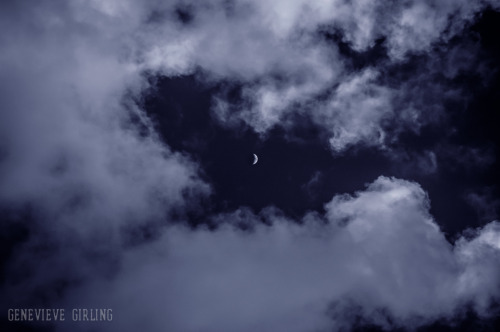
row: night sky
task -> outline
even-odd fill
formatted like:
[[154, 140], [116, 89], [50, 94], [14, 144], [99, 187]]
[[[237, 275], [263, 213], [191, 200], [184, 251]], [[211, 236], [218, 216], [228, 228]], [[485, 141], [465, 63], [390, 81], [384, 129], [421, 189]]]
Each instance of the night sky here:
[[[500, 78], [500, 7], [497, 1], [352, 1], [334, 0], [316, 1], [106, 1], [5, 1], [0, 4], [0, 230], [0, 331], [289, 331], [495, 331], [500, 329]], [[66, 321], [13, 321], [9, 309], [65, 308]], [[73, 320], [72, 309], [113, 309], [112, 321]]]

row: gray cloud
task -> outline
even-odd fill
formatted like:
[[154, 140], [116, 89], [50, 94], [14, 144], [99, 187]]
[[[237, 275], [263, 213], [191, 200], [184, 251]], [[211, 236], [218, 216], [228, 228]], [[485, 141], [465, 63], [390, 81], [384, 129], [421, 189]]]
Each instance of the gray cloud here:
[[[196, 177], [196, 166], [187, 157], [174, 153], [159, 140], [139, 108], [131, 100], [130, 96], [138, 96], [147, 86], [141, 75], [141, 68], [128, 58], [121, 47], [126, 46], [127, 38], [114, 40], [127, 31], [121, 26], [111, 25], [104, 31], [105, 23], [114, 23], [113, 18], [85, 7], [80, 11], [62, 5], [54, 8], [34, 7], [31, 12], [4, 11], [3, 28], [2, 40], [9, 52], [1, 58], [2, 94], [1, 127], [5, 137], [6, 159], [2, 165], [3, 185], [0, 194], [4, 202], [36, 202], [51, 214], [61, 212], [65, 203], [74, 193], [84, 206], [101, 205], [107, 208], [88, 208], [93, 211], [106, 211], [107, 215], [83, 217], [88, 220], [122, 220], [125, 215], [154, 216], [168, 205], [182, 203], [182, 191], [193, 189], [208, 190]], [[133, 115], [147, 131], [144, 135], [131, 122]], [[95, 14], [91, 22], [87, 22], [89, 14]], [[159, 205], [154, 207], [150, 204], [156, 201]]]
[[0, 57], [0, 127], [3, 155], [0, 165], [0, 208], [4, 211], [24, 211], [35, 217], [0, 225], [5, 230], [12, 223], [19, 223], [29, 231], [29, 240], [16, 247], [14, 258], [7, 267], [2, 299], [2, 305], [58, 296], [54, 288], [101, 273], [103, 262], [119, 258], [118, 253], [128, 240], [129, 234], [151, 224], [162, 224], [173, 210], [184, 209], [194, 204], [198, 196], [208, 194], [211, 188], [198, 177], [199, 167], [187, 156], [171, 151], [157, 136], [141, 109], [134, 102], [148, 86], [142, 75], [142, 66], [127, 54], [128, 44], [142, 12], [125, 12], [134, 18], [128, 21], [126, 16], [116, 17], [112, 7], [100, 8], [100, 2], [78, 3], [33, 3], [29, 6], [14, 2], [1, 4], [0, 40], [5, 50]]
[[465, 198], [467, 203], [471, 205], [475, 210], [477, 214], [479, 220], [485, 221], [489, 221], [498, 219], [498, 213], [500, 206], [500, 200], [496, 199], [493, 194], [491, 188], [483, 188], [474, 192], [467, 193]]
[[[135, 330], [144, 324], [151, 330], [214, 331], [274, 331], [278, 330], [297, 331], [327, 330], [331, 328], [349, 328], [352, 323], [347, 309], [354, 304], [367, 321], [385, 327], [416, 327], [443, 318], [454, 318], [467, 303], [480, 315], [487, 315], [490, 302], [500, 297], [498, 260], [500, 256], [500, 224], [493, 222], [458, 239], [452, 246], [429, 214], [429, 201], [424, 191], [415, 183], [392, 178], [380, 177], [363, 190], [352, 195], [337, 195], [327, 205], [324, 217], [316, 213], [307, 214], [299, 224], [288, 220], [273, 209], [265, 209], [258, 216], [245, 209], [216, 217], [220, 227], [214, 231], [202, 229], [194, 231], [181, 227], [170, 227], [156, 243], [127, 253], [121, 271], [115, 278], [93, 282], [70, 294], [70, 302], [92, 303], [98, 306], [113, 307], [116, 320], [106, 329], [121, 331]], [[240, 230], [242, 220], [252, 227], [246, 231]]]

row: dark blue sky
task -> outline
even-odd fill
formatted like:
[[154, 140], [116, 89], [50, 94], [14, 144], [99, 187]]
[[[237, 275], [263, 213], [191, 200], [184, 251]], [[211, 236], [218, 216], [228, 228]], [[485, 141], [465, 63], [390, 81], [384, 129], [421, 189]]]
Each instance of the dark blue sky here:
[[[475, 71], [465, 72], [447, 83], [460, 87], [470, 95], [467, 105], [452, 101], [445, 105], [447, 118], [443, 122], [426, 124], [418, 133], [408, 130], [400, 134], [397, 141], [388, 148], [410, 153], [435, 151], [439, 169], [434, 173], [420, 169], [411, 155], [396, 159], [391, 157], [392, 151], [362, 145], [338, 154], [332, 152], [320, 127], [303, 118], [295, 119], [300, 125], [290, 133], [278, 127], [261, 136], [243, 124], [237, 129], [225, 127], [210, 111], [213, 98], [221, 88], [220, 84], [204, 84], [202, 77], [195, 75], [159, 79], [156, 85], [157, 90], [146, 99], [145, 107], [166, 143], [176, 151], [185, 152], [201, 163], [206, 179], [213, 185], [214, 194], [205, 207], [212, 212], [227, 212], [242, 206], [250, 207], [256, 212], [270, 205], [276, 206], [292, 217], [299, 218], [309, 211], [317, 211], [336, 194], [353, 193], [381, 175], [399, 177], [417, 181], [429, 193], [432, 202], [431, 212], [446, 233], [452, 236], [471, 225], [480, 226], [498, 217], [500, 204], [494, 205], [486, 217], [466, 199], [471, 192], [482, 192], [495, 202], [499, 196], [498, 149], [499, 138], [498, 121], [500, 77], [497, 59], [499, 55], [498, 45], [494, 41], [493, 31], [499, 31], [499, 14], [490, 10], [483, 13], [478, 20], [451, 43], [459, 44], [471, 40], [481, 45], [479, 52], [493, 74], [486, 86]], [[371, 50], [360, 54], [341, 41], [333, 40], [358, 70], [385, 60], [378, 55], [385, 46], [380, 40]], [[396, 81], [415, 76], [428, 59], [422, 54], [401, 65], [389, 66], [384, 81]], [[485, 166], [460, 160], [460, 149], [487, 147], [493, 161]], [[258, 165], [251, 166], [253, 152], [259, 156]], [[439, 57], [449, 56], [444, 50], [434, 56]], [[203, 217], [198, 216], [195, 223], [204, 223]], [[436, 45], [440, 49], [448, 45]], [[233, 83], [235, 92], [238, 86]]]

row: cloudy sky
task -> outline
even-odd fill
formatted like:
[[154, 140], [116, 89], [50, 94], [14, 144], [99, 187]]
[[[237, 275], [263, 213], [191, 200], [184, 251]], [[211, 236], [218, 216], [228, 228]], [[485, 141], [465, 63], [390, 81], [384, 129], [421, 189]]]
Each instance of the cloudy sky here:
[[[500, 3], [494, 0], [351, 0], [204, 0], [102, 0], [48, 1], [29, 0], [0, 2], [0, 330], [10, 331], [178, 331], [183, 332], [282, 331], [297, 332], [356, 331], [493, 331], [500, 326], [500, 149], [500, 61]], [[8, 322], [8, 308], [67, 308], [65, 322]], [[112, 322], [71, 322], [71, 308], [112, 308]], [[257, 164], [252, 165], [252, 154], [260, 156]]]

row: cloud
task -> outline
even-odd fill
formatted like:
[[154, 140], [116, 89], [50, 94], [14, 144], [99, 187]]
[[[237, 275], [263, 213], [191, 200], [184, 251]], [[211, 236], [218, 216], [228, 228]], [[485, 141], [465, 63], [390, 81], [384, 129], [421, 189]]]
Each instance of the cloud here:
[[[478, 314], [487, 314], [489, 300], [498, 298], [498, 222], [490, 223], [471, 237], [449, 244], [429, 214], [428, 198], [416, 183], [382, 177], [354, 196], [336, 196], [326, 206], [326, 214], [310, 213], [301, 220], [289, 220], [276, 209], [269, 208], [257, 215], [244, 208], [207, 219], [221, 225], [214, 231], [166, 225], [196, 206], [197, 197], [209, 195], [210, 187], [199, 178], [200, 167], [187, 156], [172, 150], [161, 141], [141, 108], [142, 97], [151, 88], [147, 76], [176, 76], [200, 72], [204, 80], [241, 88], [241, 97], [234, 103], [223, 89], [214, 99], [213, 112], [228, 126], [244, 123], [263, 135], [276, 126], [293, 127], [292, 114], [305, 116], [324, 129], [335, 153], [357, 145], [384, 146], [390, 139], [384, 123], [404, 118], [403, 126], [419, 126], [426, 93], [410, 89], [414, 80], [406, 79], [405, 89], [397, 90], [380, 67], [370, 66], [353, 72], [335, 45], [318, 33], [325, 26], [340, 30], [353, 52], [368, 50], [378, 38], [385, 38], [390, 64], [399, 63], [414, 53], [425, 53], [433, 43], [447, 40], [484, 3], [448, 2], [433, 8], [425, 3], [412, 2], [388, 8], [373, 2], [256, 2], [240, 1], [182, 2], [185, 23], [179, 16], [179, 2], [135, 1], [14, 2], [0, 4], [0, 134], [0, 208], [29, 216], [20, 221], [9, 220], [2, 228], [18, 222], [27, 229], [27, 240], [18, 242], [5, 268], [1, 305], [93, 304], [116, 309], [115, 322], [103, 328], [120, 330], [157, 329], [185, 330], [280, 330], [297, 331], [352, 324], [346, 314], [346, 303], [355, 303], [363, 316], [384, 327], [390, 324], [386, 316], [373, 314], [384, 308], [394, 325], [411, 326], [455, 315], [464, 304], [472, 303]], [[413, 95], [410, 105], [397, 102]], [[451, 17], [455, 25], [446, 33]], [[422, 18], [428, 26], [416, 24]]]
[[[235, 102], [224, 89], [214, 98], [213, 111], [224, 125], [235, 127], [243, 123], [263, 135], [276, 126], [294, 130], [293, 114], [305, 115], [326, 132], [333, 151], [337, 153], [356, 145], [385, 147], [403, 130], [420, 127], [429, 118], [440, 117], [435, 114], [449, 94], [459, 95], [447, 82], [437, 82], [427, 89], [421, 88], [422, 83], [433, 79], [434, 70], [426, 70], [427, 62], [419, 64], [425, 74], [416, 78], [391, 77], [390, 66], [406, 61], [409, 56], [432, 54], [434, 45], [446, 42], [458, 33], [486, 3], [482, 2], [446, 1], [434, 6], [426, 2], [410, 1], [388, 5], [383, 2], [363, 1], [321, 1], [312, 3], [300, 0], [283, 2], [211, 1], [201, 4], [193, 1], [165, 2], [149, 1], [139, 4], [130, 1], [76, 2], [69, 4], [38, 3], [27, 10], [20, 4], [5, 4], [5, 28], [12, 32], [1, 37], [10, 50], [3, 58], [4, 78], [18, 81], [10, 90], [22, 91], [28, 83], [19, 81], [18, 76], [41, 78], [29, 84], [34, 85], [45, 76], [47, 86], [64, 86], [64, 90], [40, 92], [45, 101], [31, 101], [39, 105], [62, 102], [47, 100], [47, 96], [68, 96], [70, 103], [78, 99], [79, 107], [87, 111], [104, 108], [111, 109], [109, 97], [118, 98], [126, 88], [139, 94], [145, 83], [138, 74], [145, 71], [154, 75], [176, 76], [202, 72], [205, 80], [220, 82], [241, 88], [241, 94]], [[339, 51], [338, 44], [321, 35], [321, 31], [339, 31], [341, 38], [356, 55], [372, 48], [377, 40], [385, 39], [384, 50], [390, 57], [384, 62], [355, 71], [349, 66], [349, 58]], [[448, 77], [457, 75], [455, 63], [469, 62], [455, 60], [471, 56], [470, 52], [455, 50], [453, 57], [453, 66], [446, 66]], [[37, 32], [29, 36], [28, 27], [34, 28]], [[391, 122], [392, 130], [385, 128], [387, 122]], [[179, 12], [190, 19], [179, 19]], [[29, 61], [37, 63], [23, 68]]]
[[324, 177], [323, 173], [320, 171], [316, 171], [308, 181], [301, 186], [302, 190], [303, 190], [307, 193], [307, 197], [310, 199], [315, 199], [317, 195], [316, 192]]
[[[443, 121], [447, 103], [465, 104], [463, 87], [452, 80], [466, 70], [477, 72], [483, 76], [489, 76], [477, 62], [475, 51], [478, 46], [466, 41], [457, 45], [451, 42], [487, 3], [446, 1], [436, 5], [420, 1], [399, 2], [395, 4], [369, 1], [323, 1], [312, 4], [301, 1], [286, 2], [276, 2], [270, 5], [256, 2], [246, 16], [223, 17], [216, 23], [205, 18], [200, 19], [200, 28], [223, 30], [222, 34], [214, 34], [211, 40], [196, 53], [204, 56], [195, 62], [218, 79], [227, 81], [241, 88], [241, 95], [235, 100], [231, 96], [231, 89], [221, 91], [214, 101], [214, 112], [225, 125], [236, 127], [242, 123], [250, 126], [263, 136], [274, 127], [293, 129], [295, 125], [290, 119], [298, 113], [309, 118], [327, 133], [333, 152], [339, 153], [355, 145], [364, 145], [387, 148], [388, 143], [395, 142], [402, 131], [419, 129], [428, 123]], [[387, 58], [364, 68], [352, 70], [349, 57], [341, 52], [338, 44], [322, 36], [321, 32], [337, 34], [350, 50], [351, 55], [360, 56], [369, 51], [381, 40]]]
[[312, 114], [317, 114], [319, 118], [316, 122], [321, 123], [333, 134], [329, 141], [333, 150], [337, 152], [341, 151], [352, 145], [362, 142], [368, 145], [385, 146], [384, 138], [385, 134], [382, 128], [382, 123], [385, 118], [390, 117], [393, 110], [390, 100], [391, 96], [390, 90], [375, 83], [377, 73], [371, 69], [367, 69], [361, 73], [345, 79], [338, 87], [335, 94], [323, 109], [322, 111]]
[[[122, 246], [127, 246], [132, 232], [137, 239], [145, 227], [159, 228], [170, 214], [196, 207], [196, 198], [210, 193], [210, 187], [199, 178], [199, 167], [187, 156], [173, 151], [159, 139], [140, 106], [141, 95], [149, 87], [142, 68], [128, 53], [133, 33], [140, 23], [142, 12], [131, 12], [131, 6], [111, 2], [66, 3], [38, 2], [31, 5], [5, 1], [0, 8], [0, 40], [6, 51], [0, 57], [0, 125], [2, 157], [0, 164], [0, 208], [3, 215], [25, 215], [29, 217], [7, 219], [0, 226], [5, 232], [14, 224], [27, 230], [28, 240], [11, 244], [16, 246], [10, 261], [5, 263], [6, 275], [2, 291], [2, 305], [43, 298], [50, 299], [57, 296], [52, 287], [102, 272], [102, 266], [115, 258]], [[75, 265], [74, 261], [82, 261], [81, 266]]]
[[1, 166], [3, 184], [0, 195], [4, 202], [38, 202], [40, 206], [55, 213], [62, 211], [63, 206], [74, 194], [80, 197], [83, 210], [88, 206], [107, 206], [103, 209], [89, 207], [89, 211], [106, 210], [109, 215], [85, 216], [87, 220], [102, 219], [118, 220], [136, 214], [143, 218], [149, 215], [157, 217], [160, 211], [184, 202], [183, 195], [189, 191], [207, 192], [208, 187], [197, 178], [198, 166], [187, 157], [172, 151], [160, 140], [141, 108], [141, 95], [150, 87], [143, 75], [143, 67], [128, 54], [127, 45], [135, 41], [125, 35], [139, 28], [143, 10], [133, 14], [131, 4], [91, 2], [87, 4], [55, 5], [41, 4], [23, 12], [16, 8], [18, 4], [4, 5], [3, 24], [2, 42], [8, 50], [1, 58], [2, 96], [1, 122], [6, 157]]
[[[149, 330], [216, 331], [274, 331], [278, 330], [305, 331], [350, 328], [354, 323], [351, 310], [356, 307], [356, 313], [366, 321], [385, 328], [394, 327], [414, 328], [443, 318], [455, 321], [469, 303], [479, 315], [488, 315], [490, 302], [500, 298], [498, 260], [500, 256], [500, 223], [493, 222], [460, 238], [453, 245], [448, 242], [429, 213], [429, 198], [417, 183], [391, 178], [379, 177], [364, 190], [351, 195], [337, 195], [327, 204], [325, 214], [309, 213], [300, 222], [289, 220], [274, 209], [265, 209], [258, 216], [245, 209], [217, 217], [218, 229], [211, 231], [201, 228], [195, 231], [180, 227], [170, 227], [156, 243], [127, 253], [120, 272], [110, 279], [95, 281], [69, 293], [69, 303], [91, 303], [96, 306], [113, 308], [116, 319], [105, 329], [121, 331], [135, 330], [140, 326], [147, 326]], [[242, 222], [249, 226], [242, 230]]]
[[491, 188], [486, 187], [476, 191], [477, 192], [469, 192], [465, 195], [465, 199], [468, 204], [474, 208], [478, 217], [478, 220], [487, 221], [498, 219], [498, 213], [500, 205], [500, 200], [496, 199]]

